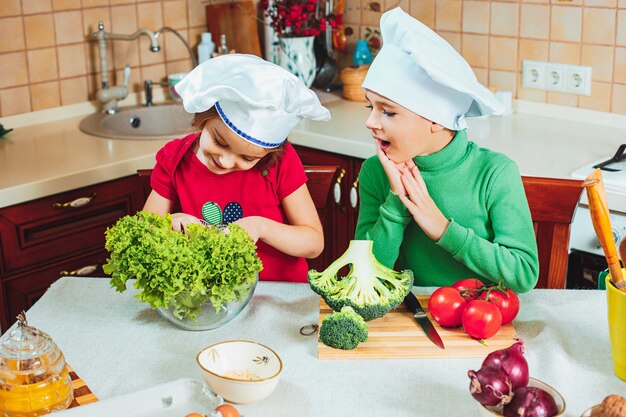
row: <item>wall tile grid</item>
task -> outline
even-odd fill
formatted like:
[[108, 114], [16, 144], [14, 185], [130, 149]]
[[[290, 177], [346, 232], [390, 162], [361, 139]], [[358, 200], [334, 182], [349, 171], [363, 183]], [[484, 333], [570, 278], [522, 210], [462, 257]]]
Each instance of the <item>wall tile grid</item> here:
[[[480, 81], [491, 88], [512, 90], [517, 98], [541, 102], [626, 114], [626, 0], [345, 0], [344, 20], [349, 48], [338, 57], [342, 66], [350, 65], [356, 39], [375, 35], [382, 11], [399, 6], [440, 34], [468, 60]], [[141, 26], [153, 30], [166, 25], [176, 28], [195, 49], [206, 26], [204, 3], [212, 0], [0, 0], [0, 92], [0, 116], [9, 115], [93, 100], [100, 81], [96, 43], [88, 40], [89, 34], [96, 30], [97, 20], [103, 20], [107, 31], [129, 34]], [[158, 53], [149, 52], [149, 40], [143, 36], [137, 41], [109, 41], [109, 76], [116, 84], [121, 82], [124, 65], [130, 64], [133, 69], [130, 81], [133, 91], [140, 91], [144, 79], [161, 80], [169, 73], [189, 70], [191, 63], [185, 48], [171, 33], [165, 32], [161, 40], [162, 50]], [[587, 97], [521, 88], [521, 62], [526, 59], [593, 66], [592, 96]]]
[[[205, 0], [0, 0], [0, 75], [0, 116], [5, 116], [94, 100], [100, 81], [97, 42], [89, 40], [89, 34], [97, 30], [97, 22], [102, 19], [106, 31], [130, 35], [142, 26], [154, 31], [163, 26], [173, 27], [188, 41], [194, 50], [200, 40], [200, 34], [206, 30]], [[130, 83], [132, 91], [141, 91], [145, 79], [156, 81], [164, 80], [168, 73], [187, 71], [191, 68], [191, 61], [185, 47], [172, 33], [164, 32], [160, 38], [161, 51], [157, 53], [149, 52], [149, 39], [143, 35], [136, 41], [108, 41], [109, 76], [113, 84], [121, 84], [123, 67], [129, 63], [132, 68]]]
[[[481, 82], [495, 90], [511, 90], [517, 98], [528, 100], [616, 113], [626, 114], [626, 0], [411, 0], [345, 0], [344, 24], [350, 34], [362, 34], [362, 26], [372, 27], [384, 11], [399, 6], [437, 32], [462, 54], [470, 64]], [[592, 96], [581, 96], [521, 88], [521, 64], [524, 59], [593, 66]], [[339, 60], [344, 65], [350, 65], [352, 51], [358, 36], [348, 36], [348, 49]]]

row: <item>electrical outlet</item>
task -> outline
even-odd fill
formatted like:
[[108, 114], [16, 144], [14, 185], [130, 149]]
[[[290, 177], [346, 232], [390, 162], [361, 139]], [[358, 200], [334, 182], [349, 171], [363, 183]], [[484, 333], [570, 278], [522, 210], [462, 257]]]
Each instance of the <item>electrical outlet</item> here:
[[591, 82], [592, 68], [587, 66], [580, 66], [538, 61], [524, 60], [522, 64], [522, 87], [536, 89], [583, 95], [591, 95]]
[[565, 91], [570, 93], [589, 96], [591, 93], [591, 82], [592, 68], [587, 66], [570, 66], [565, 77]]
[[543, 90], [546, 89], [545, 68], [546, 63], [538, 61], [534, 61], [524, 60], [522, 66], [522, 87], [528, 88], [539, 89]]
[[564, 65], [556, 64], [552, 63], [546, 66], [546, 90], [553, 91], [564, 91], [565, 82], [564, 81], [566, 70]]

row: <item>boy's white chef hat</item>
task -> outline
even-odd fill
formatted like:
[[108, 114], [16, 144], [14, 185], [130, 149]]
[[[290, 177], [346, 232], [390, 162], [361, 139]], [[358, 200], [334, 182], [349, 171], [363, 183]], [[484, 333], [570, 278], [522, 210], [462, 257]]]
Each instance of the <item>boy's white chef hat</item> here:
[[182, 99], [184, 108], [189, 113], [203, 112], [215, 106], [221, 119], [234, 133], [251, 143], [266, 148], [273, 148], [283, 144], [290, 132], [302, 118], [317, 120], [330, 120], [330, 112], [321, 105], [316, 95], [297, 77], [280, 67], [253, 55], [239, 54], [227, 54], [207, 60], [196, 67], [178, 83], [173, 87]]
[[460, 54], [442, 38], [426, 26], [406, 13], [399, 7], [383, 14], [380, 22], [383, 45], [370, 67], [363, 83], [362, 87], [385, 97], [423, 117], [452, 130], [460, 130], [466, 127], [465, 116], [476, 116], [503, 113], [503, 107], [489, 90], [479, 83], [470, 66]]

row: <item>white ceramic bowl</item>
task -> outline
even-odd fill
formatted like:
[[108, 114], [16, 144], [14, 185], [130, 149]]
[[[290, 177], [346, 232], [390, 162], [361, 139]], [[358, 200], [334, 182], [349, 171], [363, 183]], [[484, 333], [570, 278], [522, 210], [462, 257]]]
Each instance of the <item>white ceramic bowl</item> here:
[[[553, 388], [539, 380], [535, 379], [531, 377], [529, 380], [528, 386], [541, 388], [548, 393], [553, 397], [556, 403], [558, 410], [558, 414], [554, 417], [563, 417], [566, 407], [565, 401], [561, 394]], [[478, 404], [480, 411], [480, 415], [484, 417], [492, 417], [497, 416], [501, 417], [503, 415], [493, 410], [489, 407], [484, 406], [477, 402], [475, 403]]]
[[205, 380], [213, 391], [229, 402], [243, 404], [259, 401], [269, 396], [277, 386], [282, 370], [282, 361], [275, 351], [264, 345], [252, 341], [234, 340], [217, 343], [202, 350], [197, 356], [197, 361], [203, 372]]

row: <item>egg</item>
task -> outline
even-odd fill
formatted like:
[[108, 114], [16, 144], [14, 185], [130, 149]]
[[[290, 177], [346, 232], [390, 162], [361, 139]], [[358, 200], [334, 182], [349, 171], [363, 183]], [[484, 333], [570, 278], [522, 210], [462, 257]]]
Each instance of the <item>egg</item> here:
[[241, 416], [237, 409], [233, 406], [229, 404], [223, 404], [217, 407], [216, 407], [214, 411], [219, 412], [216, 417], [220, 417], [220, 413], [222, 417], [241, 417]]

